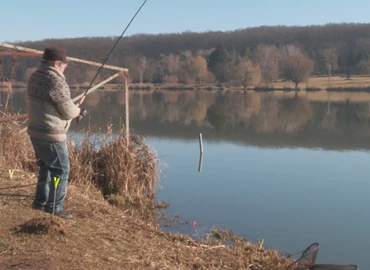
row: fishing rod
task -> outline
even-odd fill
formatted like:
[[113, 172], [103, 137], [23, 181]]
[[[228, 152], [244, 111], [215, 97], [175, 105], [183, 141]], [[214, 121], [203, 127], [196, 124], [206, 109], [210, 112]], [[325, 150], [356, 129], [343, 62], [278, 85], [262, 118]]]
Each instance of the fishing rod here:
[[[130, 21], [117, 40], [107, 55], [105, 59], [102, 63], [95, 75], [90, 84], [87, 90], [86, 90], [78, 104], [79, 105], [83, 102], [87, 95], [89, 90], [97, 77], [99, 73], [108, 59], [110, 55], [116, 46], [127, 30], [135, 18], [147, 1], [148, 0], [145, 0], [139, 8], [131, 19]], [[82, 118], [81, 116], [78, 118]]]

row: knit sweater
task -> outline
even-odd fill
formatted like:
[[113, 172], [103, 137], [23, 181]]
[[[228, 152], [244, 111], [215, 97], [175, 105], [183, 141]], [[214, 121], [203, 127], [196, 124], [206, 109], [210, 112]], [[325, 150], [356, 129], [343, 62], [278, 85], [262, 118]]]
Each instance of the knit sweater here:
[[27, 131], [30, 137], [53, 142], [66, 140], [66, 135], [70, 125], [70, 120], [78, 116], [80, 112], [80, 108], [74, 104], [71, 99], [70, 90], [63, 73], [45, 61], [42, 61], [38, 70], [32, 73], [28, 82], [27, 95], [28, 123], [28, 127]]

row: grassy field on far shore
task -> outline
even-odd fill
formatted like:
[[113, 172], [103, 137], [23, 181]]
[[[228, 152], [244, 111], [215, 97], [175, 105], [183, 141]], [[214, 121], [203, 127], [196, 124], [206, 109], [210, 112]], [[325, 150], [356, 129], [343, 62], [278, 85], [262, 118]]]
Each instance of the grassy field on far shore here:
[[[329, 87], [334, 88], [361, 88], [370, 87], [370, 76], [352, 76], [348, 80], [346, 76], [332, 76], [329, 81], [329, 77], [311, 77], [305, 82], [299, 84], [299, 87], [303, 90], [307, 88], [319, 88], [323, 90]], [[280, 80], [272, 83], [268, 86], [276, 88], [294, 88], [295, 84], [290, 81], [284, 81]]]
[[[311, 89], [321, 90], [325, 91], [328, 88], [335, 88], [344, 89], [349, 92], [354, 91], [358, 92], [365, 88], [370, 88], [370, 76], [360, 75], [352, 75], [349, 80], [345, 75], [336, 75], [329, 78], [328, 76], [313, 77], [309, 77], [307, 81], [301, 83], [297, 86], [302, 90]], [[237, 86], [234, 81], [233, 85], [226, 83], [211, 83], [197, 84], [193, 83], [189, 84], [177, 83], [133, 83], [129, 84], [130, 90], [243, 90], [243, 86]], [[295, 89], [295, 85], [292, 81], [278, 80], [277, 81], [266, 84], [257, 85], [248, 87], [248, 90], [252, 90], [256, 87], [261, 88], [269, 88], [279, 90]], [[122, 84], [107, 84], [101, 87], [106, 90], [111, 90], [124, 89]], [[19, 82], [12, 82], [12, 89], [26, 88], [26, 84]], [[88, 88], [86, 84], [78, 84], [74, 85], [70, 85], [71, 89], [83, 89]], [[0, 81], [0, 88], [7, 91], [9, 87], [9, 82], [1, 83]]]

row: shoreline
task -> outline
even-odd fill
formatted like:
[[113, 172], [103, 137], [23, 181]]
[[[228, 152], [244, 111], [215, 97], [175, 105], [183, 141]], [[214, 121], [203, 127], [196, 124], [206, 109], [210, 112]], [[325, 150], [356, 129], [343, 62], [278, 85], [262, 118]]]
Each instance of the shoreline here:
[[[131, 137], [135, 144], [130, 144], [130, 148], [126, 147], [124, 135], [101, 146], [100, 150], [96, 151], [85, 143], [79, 149], [69, 143], [69, 154], [71, 162], [67, 195], [65, 201], [65, 209], [73, 215], [73, 220], [66, 220], [32, 208], [32, 201], [37, 180], [37, 169], [31, 144], [27, 135], [19, 132], [20, 128], [15, 125], [6, 129], [2, 135], [3, 157], [0, 161], [0, 185], [4, 191], [18, 196], [0, 195], [0, 235], [0, 269], [8, 269], [26, 265], [29, 270], [52, 269], [77, 269], [81, 270], [100, 269], [252, 269], [266, 269], [283, 270], [294, 261], [288, 255], [265, 247], [263, 242], [253, 244], [225, 229], [213, 229], [210, 233], [212, 237], [201, 240], [196, 240], [185, 234], [164, 232], [160, 227], [160, 204], [155, 195], [158, 167], [160, 163], [156, 156], [145, 143], [138, 138]], [[86, 133], [85, 142], [90, 142], [89, 133]], [[127, 165], [131, 170], [122, 170]], [[139, 161], [145, 157], [145, 162]], [[118, 176], [115, 172], [122, 172]]]
[[[185, 84], [181, 83], [129, 83], [129, 90], [148, 91], [156, 91], [160, 90], [171, 91], [244, 91], [267, 92], [275, 92], [279, 91], [288, 92], [370, 92], [370, 76], [354, 76], [349, 80], [342, 76], [338, 76], [336, 77], [332, 77], [330, 83], [328, 83], [328, 77], [311, 77], [305, 82], [300, 84], [298, 88], [295, 88], [292, 82], [280, 80], [266, 84], [262, 84], [257, 86], [250, 86], [245, 88], [241, 85], [228, 83]], [[8, 83], [10, 82], [0, 82], [0, 91], [9, 90], [10, 87], [12, 90], [25, 88], [28, 86], [24, 83], [18, 82]], [[105, 84], [99, 88], [110, 91], [115, 90], [124, 90], [124, 84]], [[85, 83], [81, 84], [71, 84], [70, 86], [71, 90], [80, 90], [82, 91], [88, 89], [89, 84]]]
[[[214, 240], [196, 240], [187, 235], [176, 233], [168, 233], [137, 215], [132, 215], [123, 208], [109, 204], [96, 189], [73, 183], [69, 185], [66, 201], [66, 207], [74, 216], [74, 220], [65, 220], [58, 217], [51, 221], [50, 214], [31, 209], [32, 200], [0, 196], [0, 211], [5, 214], [0, 216], [1, 227], [0, 252], [0, 263], [5, 270], [15, 265], [27, 265], [27, 269], [33, 270], [46, 269], [77, 269], [81, 270], [100, 269], [254, 269], [265, 269], [284, 270], [295, 261], [289, 258], [290, 254], [264, 247], [263, 242], [252, 243], [224, 229], [214, 230]], [[32, 186], [19, 190], [23, 193], [29, 193], [33, 192]], [[13, 180], [13, 184], [23, 180], [17, 177], [18, 172]], [[1, 186], [7, 185], [6, 181], [0, 179]], [[28, 179], [36, 178], [35, 174]]]

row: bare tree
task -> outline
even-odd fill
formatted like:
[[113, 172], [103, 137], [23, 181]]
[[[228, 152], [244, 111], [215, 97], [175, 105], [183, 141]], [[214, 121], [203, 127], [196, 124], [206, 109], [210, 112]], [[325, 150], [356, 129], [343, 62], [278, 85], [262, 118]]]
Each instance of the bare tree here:
[[281, 50], [283, 56], [287, 56], [299, 53], [301, 53], [301, 50], [294, 44], [287, 44], [283, 46]]
[[176, 73], [178, 70], [180, 66], [180, 59], [179, 55], [171, 54], [166, 57], [167, 66], [169, 74], [170, 75], [176, 75]]
[[150, 58], [146, 60], [146, 65], [145, 72], [143, 75], [143, 81], [146, 82], [152, 82], [156, 77], [156, 76], [158, 77], [158, 70], [156, 61], [154, 59], [150, 59]]
[[180, 67], [177, 72], [178, 82], [183, 83], [188, 83], [192, 82], [192, 79], [190, 78], [189, 71], [190, 64], [192, 57], [192, 52], [188, 50], [184, 50], [186, 51], [181, 51], [179, 57], [180, 63]]
[[358, 70], [362, 72], [362, 73], [369, 74], [370, 74], [370, 60], [362, 60], [358, 65]]
[[208, 49], [200, 49], [196, 52], [196, 56], [208, 57], [215, 49], [214, 48], [210, 48]]
[[282, 76], [284, 79], [292, 81], [295, 83], [295, 88], [298, 89], [298, 84], [306, 80], [312, 72], [313, 71], [314, 63], [311, 59], [305, 56], [301, 53], [300, 52], [296, 52], [291, 55], [285, 56], [285, 57], [282, 62], [282, 69], [281, 67]]
[[261, 80], [261, 71], [259, 67], [260, 66], [254, 66], [252, 62], [249, 60], [244, 59], [240, 59], [238, 64], [236, 65], [234, 75], [235, 73], [235, 79], [237, 79], [241, 84], [244, 87], [244, 91], [247, 87], [247, 86], [260, 84]]
[[182, 63], [183, 64], [187, 64], [190, 60], [191, 58], [192, 60], [192, 52], [188, 50], [184, 50], [186, 51], [181, 51], [180, 54], [180, 60]]
[[254, 60], [260, 67], [261, 71], [261, 77], [262, 81], [268, 83], [278, 79], [279, 75], [279, 65], [281, 58], [281, 53], [277, 47], [272, 45], [259, 45], [256, 50], [256, 54]]
[[336, 48], [327, 48], [322, 50], [323, 58], [324, 56], [326, 66], [329, 65], [331, 65], [333, 69], [337, 69], [338, 67], [338, 52]]
[[368, 54], [369, 52], [370, 54], [370, 38], [363, 38], [359, 37], [356, 43], [356, 44], [360, 50], [361, 51]]
[[180, 56], [175, 54], [163, 55], [162, 53], [161, 58], [159, 65], [160, 72], [161, 74], [162, 82], [173, 83], [174, 83], [178, 82], [178, 78], [177, 76], [180, 69]]
[[143, 79], [145, 70], [147, 65], [147, 58], [145, 56], [141, 56], [139, 60], [139, 63], [140, 83], [143, 83]]
[[189, 65], [189, 73], [190, 77], [196, 81], [197, 83], [201, 83], [207, 76], [209, 72], [207, 68], [207, 64], [206, 60], [202, 57], [201, 56], [197, 56], [197, 57], [191, 59]]
[[160, 83], [164, 83], [164, 78], [166, 70], [166, 56], [164, 54], [160, 54], [160, 59], [157, 63], [158, 69], [158, 79], [162, 82]]

